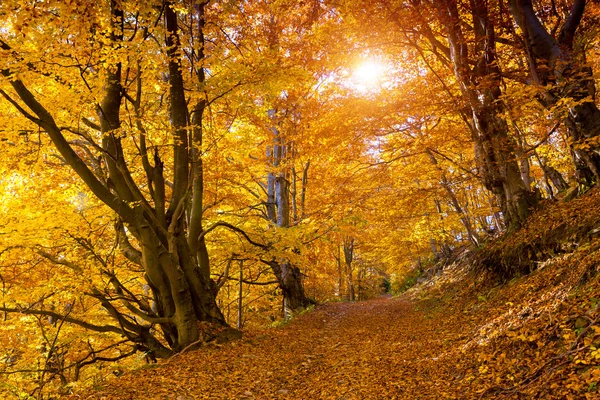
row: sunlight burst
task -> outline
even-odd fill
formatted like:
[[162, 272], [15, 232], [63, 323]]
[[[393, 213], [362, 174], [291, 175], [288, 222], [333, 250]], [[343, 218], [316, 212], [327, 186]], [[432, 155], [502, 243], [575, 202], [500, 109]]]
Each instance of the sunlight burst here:
[[368, 59], [360, 63], [354, 71], [352, 75], [353, 86], [361, 92], [377, 90], [380, 86], [385, 71], [384, 65], [377, 61], [372, 59]]
[[383, 69], [382, 65], [376, 62], [369, 60], [360, 65], [356, 70], [355, 73], [356, 76], [361, 83], [368, 84], [374, 84], [378, 82], [382, 74]]

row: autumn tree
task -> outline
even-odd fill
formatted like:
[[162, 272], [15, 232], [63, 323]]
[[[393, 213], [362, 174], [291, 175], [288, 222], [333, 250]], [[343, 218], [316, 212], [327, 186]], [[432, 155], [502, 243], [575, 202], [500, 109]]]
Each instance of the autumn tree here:
[[595, 102], [595, 83], [592, 76], [592, 68], [587, 64], [585, 43], [577, 43], [577, 32], [582, 23], [586, 10], [586, 0], [573, 1], [569, 9], [567, 4], [552, 4], [550, 13], [556, 20], [553, 27], [548, 27], [551, 18], [542, 16], [535, 10], [531, 0], [510, 0], [508, 5], [515, 22], [520, 28], [529, 71], [528, 83], [540, 89], [539, 100], [545, 107], [553, 110], [556, 118], [565, 121], [569, 138], [569, 146], [575, 167], [580, 181], [589, 185], [600, 178], [600, 160], [597, 153], [600, 130], [600, 112]]
[[[297, 178], [295, 169], [289, 165], [293, 163], [293, 155], [294, 149], [293, 144], [284, 133], [278, 123], [277, 110], [273, 109], [268, 112], [273, 125], [271, 129], [272, 135], [271, 143], [267, 148], [267, 158], [270, 163], [267, 175], [267, 198], [266, 207], [268, 217], [273, 226], [282, 229], [288, 228], [299, 221], [298, 211]], [[277, 279], [284, 298], [284, 313], [287, 315], [306, 307], [311, 304], [311, 300], [306, 296], [302, 281], [302, 274], [299, 267], [286, 258], [281, 257], [265, 261], [272, 269]], [[308, 176], [308, 165], [303, 169], [300, 208], [304, 208], [304, 201]], [[289, 249], [289, 251], [299, 251], [296, 249]]]
[[[508, 123], [502, 116], [505, 106], [501, 99], [501, 76], [496, 55], [497, 50], [496, 35], [494, 24], [488, 13], [487, 3], [473, 0], [469, 11], [472, 27], [474, 45], [469, 48], [462, 23], [464, 17], [459, 13], [458, 4], [453, 0], [436, 4], [436, 12], [446, 31], [448, 46], [446, 55], [450, 58], [466, 109], [465, 115], [475, 148], [476, 159], [480, 176], [486, 188], [492, 192], [498, 200], [508, 225], [520, 225], [530, 213], [530, 209], [536, 202], [535, 196], [523, 181], [516, 159], [514, 140], [510, 137]], [[437, 45], [436, 39], [430, 35], [428, 39]]]
[[[255, 71], [254, 82], [242, 89], [253, 104], [239, 108], [239, 129], [256, 135], [264, 152], [259, 159], [264, 162], [262, 178], [254, 175], [251, 192], [255, 200], [260, 200], [263, 207], [262, 219], [254, 220], [255, 228], [266, 229], [267, 241], [273, 244], [273, 249], [254, 255], [271, 268], [283, 296], [285, 315], [297, 311], [311, 304], [303, 288], [303, 274], [299, 266], [293, 263], [300, 258], [302, 242], [308, 238], [298, 233], [303, 230], [300, 226], [307, 214], [307, 191], [311, 153], [304, 151], [305, 147], [301, 137], [311, 122], [305, 99], [314, 95], [320, 78], [325, 72], [322, 64], [316, 56], [324, 50], [323, 36], [318, 32], [334, 22], [326, 17], [327, 9], [320, 2], [312, 1], [303, 3], [284, 1], [279, 3], [259, 2], [250, 3], [235, 13], [241, 24], [235, 29], [238, 34], [236, 40], [243, 62], [251, 63]], [[254, 24], [244, 23], [248, 12], [254, 15]], [[253, 163], [252, 174], [258, 174], [255, 161], [248, 161], [247, 168]], [[248, 100], [240, 99], [240, 103]]]
[[[156, 356], [164, 357], [205, 339], [200, 321], [218, 327], [228, 327], [215, 301], [216, 289], [211, 277], [203, 223], [204, 189], [202, 158], [203, 115], [210, 100], [206, 90], [205, 13], [209, 7], [207, 2], [188, 4], [166, 1], [141, 4], [113, 0], [102, 4], [49, 2], [26, 7], [16, 2], [3, 2], [3, 15], [14, 14], [0, 42], [3, 54], [1, 94], [22, 116], [39, 128], [55, 147], [59, 157], [85, 184], [88, 190], [110, 209], [114, 216], [114, 230], [121, 252], [130, 262], [140, 267], [152, 294], [152, 305], [137, 296], [107, 267], [105, 273], [112, 285], [110, 293], [91, 288], [88, 295], [96, 299], [113, 319], [113, 323], [99, 327], [71, 317], [66, 321], [91, 329], [120, 333]], [[30, 307], [25, 313], [66, 318], [61, 313]], [[53, 105], [58, 92], [73, 94], [72, 100]], [[39, 44], [48, 42], [47, 35], [54, 35], [49, 47], [40, 49]], [[4, 311], [23, 311], [17, 307], [4, 306]], [[153, 112], [159, 116], [159, 120], [147, 118]]]
[[[440, 88], [455, 104], [455, 112], [462, 120], [469, 133], [473, 144], [478, 175], [483, 185], [492, 193], [508, 225], [520, 226], [537, 202], [535, 195], [522, 179], [516, 154], [516, 146], [512, 137], [509, 124], [505, 118], [506, 107], [502, 99], [502, 79], [497, 52], [497, 40], [493, 17], [489, 15], [488, 5], [484, 2], [474, 1], [465, 7], [455, 1], [432, 2], [426, 1], [415, 1], [405, 4], [382, 0], [377, 6], [367, 6], [372, 12], [366, 16], [356, 11], [358, 17], [375, 22], [378, 27], [389, 30], [390, 40], [399, 44], [408, 51], [414, 50], [413, 62], [421, 61], [442, 83]], [[454, 80], [448, 80], [448, 73], [453, 75]], [[378, 35], [372, 39], [377, 43]], [[406, 21], [413, 22], [409, 26]]]

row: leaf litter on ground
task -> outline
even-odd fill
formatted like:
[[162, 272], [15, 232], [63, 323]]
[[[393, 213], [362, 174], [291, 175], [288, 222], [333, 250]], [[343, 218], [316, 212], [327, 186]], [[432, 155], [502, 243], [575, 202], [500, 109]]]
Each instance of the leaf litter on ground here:
[[[598, 270], [600, 263], [600, 239], [588, 234], [589, 238], [560, 254], [548, 256], [531, 274], [500, 284], [485, 274], [473, 271], [473, 257], [467, 254], [421, 284], [398, 297], [381, 297], [370, 301], [324, 304], [278, 328], [245, 332], [241, 340], [221, 345], [213, 345], [180, 355], [153, 368], [134, 371], [105, 382], [103, 389], [76, 394], [73, 398], [98, 399], [308, 399], [350, 400], [355, 399], [598, 399], [600, 382], [600, 286]], [[560, 204], [557, 212], [550, 207], [546, 215], [538, 215], [522, 235], [520, 243], [527, 241], [527, 235], [548, 237], [548, 231], [567, 215], [586, 229], [579, 229], [583, 236], [600, 214], [600, 195], [596, 192], [587, 199]]]
[[[595, 304], [582, 298], [600, 298], [599, 283], [594, 280], [584, 289], [568, 290], [569, 281], [573, 287], [578, 278], [577, 269], [566, 264], [542, 270], [511, 284], [496, 288], [474, 283], [463, 277], [460, 283], [454, 282], [457, 272], [449, 270], [439, 277], [396, 298], [384, 297], [364, 302], [327, 304], [295, 319], [285, 326], [261, 332], [246, 332], [243, 339], [228, 344], [211, 346], [180, 355], [177, 359], [154, 368], [133, 372], [112, 380], [101, 390], [80, 395], [90, 399], [344, 399], [385, 399], [578, 398], [598, 398], [597, 386], [600, 379], [599, 355], [600, 328], [597, 322], [598, 311]], [[571, 274], [571, 279], [562, 277], [559, 286], [551, 279], [558, 274]], [[486, 302], [477, 297], [476, 291], [486, 290]]]

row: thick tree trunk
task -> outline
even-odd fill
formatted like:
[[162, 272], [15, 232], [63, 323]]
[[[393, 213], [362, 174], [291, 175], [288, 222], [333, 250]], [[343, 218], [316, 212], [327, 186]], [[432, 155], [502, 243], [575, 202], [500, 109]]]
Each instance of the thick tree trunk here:
[[[495, 37], [494, 27], [487, 15], [486, 3], [482, 0], [471, 0], [471, 9], [475, 34], [475, 44], [470, 51], [462, 31], [461, 21], [456, 0], [446, 0], [436, 5], [447, 31], [450, 53], [455, 75], [461, 90], [464, 102], [470, 111], [470, 124], [479, 174], [485, 187], [492, 192], [502, 212], [506, 226], [517, 227], [528, 217], [531, 208], [537, 203], [537, 198], [523, 182], [515, 154], [515, 145], [509, 135], [508, 124], [502, 116], [504, 110], [500, 97], [500, 72], [496, 60]], [[469, 58], [471, 50], [473, 58]]]
[[531, 0], [509, 0], [510, 10], [516, 22], [522, 30], [529, 60], [529, 67], [532, 83], [546, 89], [540, 100], [548, 108], [556, 107], [562, 99], [571, 99], [565, 119], [570, 140], [569, 144], [574, 165], [576, 169], [576, 178], [581, 182], [589, 185], [600, 180], [600, 143], [597, 139], [600, 134], [600, 112], [595, 103], [595, 85], [590, 67], [585, 64], [585, 54], [575, 54], [573, 47], [574, 36], [584, 14], [586, 0], [575, 0], [569, 15], [556, 39], [549, 33], [537, 17]]
[[277, 279], [283, 295], [283, 309], [284, 317], [287, 318], [291, 317], [297, 311], [307, 307], [313, 303], [306, 295], [302, 283], [302, 274], [299, 268], [286, 261], [281, 262], [273, 261], [269, 263]]
[[570, 187], [560, 172], [548, 164], [548, 160], [544, 157], [539, 157], [539, 163], [544, 173], [545, 177], [555, 188], [557, 192], [561, 192], [566, 190]]
[[[104, 168], [92, 171], [73, 149], [50, 113], [36, 98], [19, 79], [11, 78], [11, 84], [19, 97], [37, 117], [31, 120], [44, 129], [65, 161], [99, 199], [115, 212], [119, 220], [115, 226], [116, 240], [125, 257], [142, 268], [154, 301], [151, 306], [147, 300], [132, 293], [119, 279], [110, 266], [104, 264], [102, 271], [110, 284], [110, 288], [91, 288], [88, 295], [98, 300], [114, 321], [114, 325], [98, 326], [73, 319], [74, 323], [102, 331], [119, 333], [155, 356], [166, 357], [189, 346], [209, 339], [228, 327], [215, 299], [216, 293], [210, 274], [202, 226], [202, 201], [203, 181], [200, 155], [203, 100], [195, 104], [192, 116], [192, 135], [189, 141], [190, 124], [184, 86], [177, 16], [169, 1], [165, 1], [163, 9], [166, 29], [166, 53], [168, 57], [169, 107], [173, 136], [171, 175], [173, 181], [171, 199], [166, 196], [164, 170], [160, 150], [155, 149], [151, 163], [140, 113], [141, 103], [141, 71], [137, 71], [138, 81], [136, 96], [130, 96], [122, 85], [121, 63], [106, 60], [104, 96], [98, 107]], [[134, 160], [127, 160], [123, 150], [122, 141], [129, 137], [121, 132], [120, 112], [124, 96], [131, 103], [136, 113], [139, 138], [140, 160], [147, 180], [144, 184], [147, 189], [142, 192], [131, 171]], [[124, 14], [117, 0], [111, 0], [108, 20], [112, 27], [108, 30], [113, 49], [118, 49], [123, 39]], [[202, 41], [203, 5], [196, 8], [199, 36]], [[92, 251], [94, 246], [82, 241], [81, 244], [86, 250]], [[0, 70], [5, 77], [14, 75], [8, 70]], [[199, 86], [203, 85], [203, 75], [198, 74]], [[161, 332], [165, 340], [156, 338], [157, 332]]]
[[[166, 247], [158, 235], [145, 227], [139, 227], [144, 266], [147, 272], [151, 271], [160, 280], [159, 275], [167, 278], [168, 286], [162, 283], [162, 290], [165, 295], [161, 299], [165, 307], [174, 307], [173, 314], [165, 314], [174, 320], [172, 326], [167, 329], [173, 339], [173, 349], [177, 351], [199, 340], [203, 340], [205, 333], [200, 331], [199, 321], [208, 322], [220, 326], [227, 326], [224, 318], [216, 303], [214, 284], [210, 278], [207, 252], [204, 243], [204, 236], [199, 236], [202, 229], [202, 215], [203, 181], [201, 159], [199, 155], [202, 141], [202, 117], [204, 106], [204, 101], [198, 102], [193, 109], [192, 118], [194, 123], [191, 144], [188, 138], [188, 113], [179, 52], [179, 44], [177, 17], [170, 3], [167, 3], [164, 11], [167, 30], [167, 53], [169, 60], [170, 100], [171, 120], [175, 130], [174, 162], [173, 173], [174, 177], [172, 199], [167, 211]], [[186, 198], [190, 179], [192, 187], [191, 199]], [[203, 83], [204, 75], [198, 75], [199, 84]], [[202, 22], [200, 22], [200, 39], [202, 40]], [[203, 22], [203, 14], [197, 16]], [[184, 215], [187, 211], [187, 224]]]
[[522, 134], [520, 130], [514, 122], [513, 127], [515, 128], [516, 134], [517, 145], [515, 150], [518, 161], [522, 179], [524, 183], [527, 188], [531, 188], [534, 181], [532, 180], [531, 173], [530, 157], [526, 151], [527, 143], [526, 138]]

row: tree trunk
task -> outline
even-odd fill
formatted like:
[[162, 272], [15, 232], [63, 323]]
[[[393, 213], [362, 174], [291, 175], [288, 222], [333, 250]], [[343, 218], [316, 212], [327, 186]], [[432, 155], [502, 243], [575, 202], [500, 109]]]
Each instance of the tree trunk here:
[[306, 216], [305, 211], [306, 199], [306, 195], [308, 183], [308, 172], [310, 165], [310, 160], [308, 160], [305, 165], [303, 169], [302, 177], [302, 181], [301, 196], [300, 201], [301, 217], [303, 220]]
[[[447, 0], [435, 3], [442, 21], [448, 34], [449, 52], [455, 76], [459, 85], [464, 102], [470, 113], [468, 122], [472, 135], [478, 171], [483, 184], [494, 196], [502, 212], [506, 226], [519, 227], [530, 213], [530, 209], [537, 204], [537, 198], [523, 182], [515, 154], [515, 146], [508, 133], [509, 129], [506, 121], [502, 116], [504, 109], [500, 96], [500, 72], [496, 60], [495, 37], [494, 27], [487, 15], [486, 3], [482, 0], [471, 0], [471, 8], [475, 37], [474, 47], [469, 48], [462, 31], [461, 17], [455, 0]], [[469, 59], [469, 51], [473, 57]]]
[[345, 263], [346, 278], [347, 282], [348, 290], [348, 299], [353, 302], [356, 298], [355, 293], [355, 289], [353, 281], [353, 268], [352, 261], [353, 263], [354, 245], [354, 238], [350, 237], [346, 237], [343, 242], [343, 248]]
[[538, 160], [541, 167], [547, 180], [549, 180], [555, 188], [557, 192], [561, 192], [566, 190], [570, 187], [560, 172], [548, 164], [548, 160], [544, 157], [539, 157]]
[[[141, 89], [138, 78], [138, 99], [128, 96], [138, 116], [140, 160], [146, 175], [149, 198], [140, 190], [131, 173], [131, 160], [126, 160], [121, 142], [128, 137], [121, 132], [120, 111], [123, 97], [128, 91], [121, 84], [121, 63], [107, 61], [104, 97], [98, 107], [105, 171], [93, 172], [69, 144], [52, 116], [19, 79], [12, 78], [11, 84], [20, 98], [38, 117], [33, 121], [44, 129], [65, 161], [97, 197], [117, 214], [119, 221], [115, 227], [117, 242], [124, 256], [134, 263], [142, 267], [154, 300], [154, 306], [150, 307], [147, 301], [136, 297], [121, 283], [108, 264], [102, 271], [110, 284], [110, 288], [92, 288], [88, 295], [96, 298], [116, 323], [101, 327], [104, 331], [117, 332], [139, 344], [140, 349], [159, 357], [166, 357], [185, 348], [213, 337], [227, 324], [216, 303], [214, 285], [210, 278], [208, 260], [202, 232], [202, 174], [199, 156], [203, 103], [196, 104], [192, 118], [195, 125], [191, 147], [188, 138], [189, 127], [187, 103], [184, 89], [177, 16], [170, 2], [166, 1], [163, 9], [167, 34], [166, 39], [170, 87], [169, 106], [174, 137], [172, 174], [173, 178], [172, 193], [168, 207], [165, 195], [164, 165], [158, 150], [153, 150], [154, 165], [151, 165], [140, 115]], [[115, 50], [123, 40], [124, 14], [117, 1], [111, 1], [110, 37]], [[202, 7], [197, 7], [200, 36], [203, 23]], [[200, 321], [216, 326], [214, 331], [202, 330]], [[162, 332], [164, 342], [156, 338], [157, 332]], [[10, 70], [1, 70], [2, 75], [11, 76]], [[81, 321], [74, 321], [82, 326], [94, 327]], [[83, 247], [91, 248], [89, 244], [81, 243]], [[194, 190], [189, 193], [190, 182]], [[133, 313], [136, 319], [128, 317]]]
[[338, 275], [337, 284], [337, 294], [338, 298], [342, 298], [343, 294], [343, 272], [341, 254], [341, 249], [339, 245], [337, 247], [337, 252], [338, 252], [337, 256], [335, 256], [337, 264], [337, 271]]
[[243, 262], [241, 259], [239, 262], [239, 283], [238, 292], [237, 323], [237, 329], [242, 329], [243, 323]]
[[[266, 151], [271, 157], [271, 167], [277, 172], [268, 172], [267, 189], [268, 196], [267, 213], [271, 221], [280, 229], [290, 228], [290, 185], [286, 171], [278, 171], [288, 152], [288, 147], [276, 125], [276, 110], [269, 110], [269, 115], [273, 123], [272, 131], [273, 135], [272, 148]], [[283, 295], [283, 309], [285, 318], [289, 318], [293, 313], [310, 305], [312, 301], [306, 296], [302, 281], [302, 274], [299, 268], [285, 259], [268, 261], [267, 264], [271, 266]]]
[[306, 295], [302, 283], [302, 274], [299, 268], [286, 261], [282, 262], [272, 261], [269, 264], [277, 278], [278, 283], [283, 295], [283, 312], [286, 319], [291, 317], [296, 312], [307, 307], [313, 303]]
[[524, 183], [527, 188], [531, 188], [533, 181], [531, 175], [530, 156], [528, 155], [526, 150], [527, 144], [526, 138], [523, 136], [521, 131], [513, 121], [513, 126], [516, 132], [516, 136], [517, 144], [515, 152], [518, 160], [522, 179]]
[[579, 181], [588, 185], [597, 182], [600, 177], [600, 141], [596, 139], [600, 134], [600, 112], [595, 103], [595, 85], [591, 68], [585, 64], [585, 54], [576, 54], [573, 48], [575, 33], [581, 22], [585, 8], [586, 0], [576, 0], [556, 39], [547, 31], [536, 15], [531, 0], [509, 0], [509, 6], [513, 17], [523, 32], [529, 63], [529, 68], [532, 84], [547, 88], [539, 99], [548, 108], [556, 107], [563, 99], [570, 99], [565, 119], [570, 141], [569, 142], [572, 157], [576, 170], [576, 177]]

